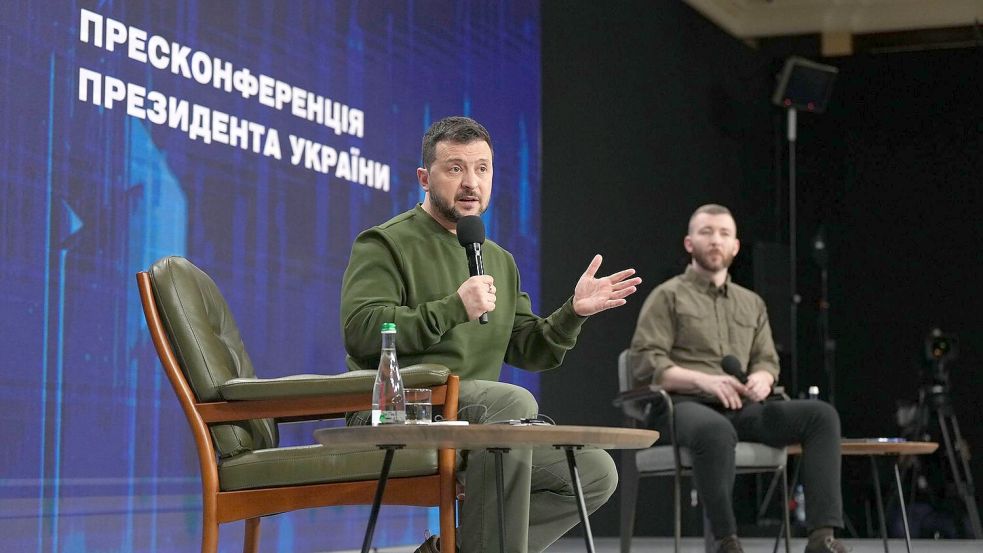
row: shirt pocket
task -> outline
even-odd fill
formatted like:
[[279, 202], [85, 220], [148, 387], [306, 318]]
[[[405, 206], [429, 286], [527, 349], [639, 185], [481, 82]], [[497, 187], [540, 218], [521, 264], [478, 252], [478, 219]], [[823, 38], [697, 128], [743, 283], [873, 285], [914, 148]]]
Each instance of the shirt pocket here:
[[757, 327], [757, 315], [745, 309], [738, 309], [734, 315], [734, 322], [730, 327], [731, 334], [730, 339], [732, 350], [743, 358], [747, 358], [750, 354]]
[[721, 339], [713, 311], [702, 309], [698, 306], [681, 303], [676, 307], [676, 336], [674, 349], [681, 349], [692, 353], [707, 354], [716, 354], [720, 348]]

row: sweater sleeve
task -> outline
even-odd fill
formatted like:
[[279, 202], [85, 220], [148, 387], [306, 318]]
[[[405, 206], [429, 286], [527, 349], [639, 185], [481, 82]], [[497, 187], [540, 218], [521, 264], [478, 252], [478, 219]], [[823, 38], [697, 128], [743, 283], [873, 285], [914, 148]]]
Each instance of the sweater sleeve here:
[[456, 325], [467, 322], [467, 314], [462, 301], [455, 291], [446, 297], [411, 307], [405, 305], [407, 295], [406, 272], [398, 247], [377, 230], [371, 229], [362, 233], [355, 241], [349, 263], [343, 279], [341, 298], [341, 323], [346, 351], [356, 360], [372, 359], [378, 355], [380, 325], [385, 322], [396, 322], [398, 332], [397, 351], [402, 352], [422, 352], [441, 340], [442, 336]]
[[[505, 360], [509, 364], [529, 371], [541, 371], [556, 368], [561, 364], [567, 351], [573, 348], [586, 317], [581, 317], [574, 312], [571, 297], [561, 307], [545, 318], [533, 314], [529, 295], [517, 289], [516, 311]], [[516, 269], [516, 286], [521, 289]]]

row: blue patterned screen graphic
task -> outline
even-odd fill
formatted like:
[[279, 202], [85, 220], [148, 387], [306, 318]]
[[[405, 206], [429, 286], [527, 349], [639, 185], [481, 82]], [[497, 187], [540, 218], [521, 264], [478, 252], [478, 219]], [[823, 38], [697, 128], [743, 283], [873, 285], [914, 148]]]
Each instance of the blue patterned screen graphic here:
[[[199, 550], [201, 505], [197, 459], [187, 424], [156, 357], [141, 311], [134, 275], [164, 255], [185, 255], [214, 278], [232, 309], [257, 372], [266, 377], [345, 371], [339, 317], [340, 281], [357, 233], [417, 204], [423, 197], [415, 176], [422, 134], [432, 121], [448, 115], [470, 115], [488, 127], [495, 146], [495, 189], [485, 220], [488, 235], [513, 253], [534, 304], [539, 294], [540, 166], [540, 12], [537, 2], [365, 1], [215, 2], [200, 0], [47, 2], [12, 0], [0, 3], [0, 425], [0, 550], [24, 552], [183, 552]], [[279, 515], [263, 520], [262, 551], [321, 551], [358, 549], [369, 508], [337, 507]], [[435, 509], [384, 507], [374, 543], [378, 547], [420, 543], [427, 528], [437, 532]], [[220, 551], [242, 550], [242, 523], [223, 526]], [[285, 444], [310, 443], [313, 425], [281, 426]], [[502, 378], [539, 392], [536, 376], [505, 367]]]

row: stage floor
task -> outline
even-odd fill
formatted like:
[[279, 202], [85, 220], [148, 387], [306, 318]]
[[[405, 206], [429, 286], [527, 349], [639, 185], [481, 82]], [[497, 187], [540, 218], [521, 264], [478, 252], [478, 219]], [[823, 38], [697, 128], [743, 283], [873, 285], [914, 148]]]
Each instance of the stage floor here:
[[[983, 553], [983, 540], [913, 540], [912, 545], [912, 553]], [[672, 553], [674, 541], [670, 538], [652, 538], [640, 537], [633, 540], [632, 551], [636, 553]], [[884, 553], [883, 542], [879, 539], [849, 539], [844, 541], [853, 553]], [[548, 549], [548, 553], [584, 553], [586, 549], [582, 538], [563, 538]], [[760, 538], [746, 538], [742, 542], [745, 553], [771, 553], [774, 543], [772, 539]], [[619, 540], [616, 538], [595, 538], [596, 553], [619, 553]], [[702, 538], [683, 538], [680, 553], [704, 553]], [[890, 539], [889, 546], [891, 553], [907, 553], [904, 539]], [[416, 546], [404, 548], [383, 548], [375, 551], [379, 553], [412, 553]], [[801, 553], [805, 547], [806, 539], [792, 539], [791, 553]], [[784, 545], [779, 545], [779, 553], [784, 553]]]
[[[983, 540], [913, 540], [912, 545], [912, 553], [983, 553]], [[660, 552], [669, 553], [673, 552], [673, 540], [669, 538], [633, 538], [632, 551], [638, 553]], [[848, 539], [843, 542], [850, 547], [853, 553], [884, 553], [883, 542], [879, 539]], [[745, 553], [771, 553], [774, 545], [773, 539], [761, 538], [747, 538], [741, 540]], [[583, 553], [586, 549], [582, 539], [563, 538], [549, 549], [549, 553]], [[595, 538], [596, 553], [619, 553], [619, 540], [616, 538]], [[683, 538], [680, 553], [704, 553], [704, 544], [702, 538]], [[904, 539], [889, 539], [890, 553], [907, 553]], [[807, 540], [793, 538], [791, 545], [791, 553], [802, 553]], [[779, 553], [784, 553], [784, 543], [779, 546]]]

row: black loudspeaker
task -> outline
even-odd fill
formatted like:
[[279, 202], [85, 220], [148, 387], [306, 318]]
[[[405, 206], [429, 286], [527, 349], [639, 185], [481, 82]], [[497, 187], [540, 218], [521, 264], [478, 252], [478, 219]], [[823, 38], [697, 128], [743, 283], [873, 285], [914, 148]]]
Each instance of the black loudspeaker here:
[[778, 79], [778, 83], [772, 98], [772, 102], [780, 107], [791, 108], [818, 113], [824, 112], [832, 90], [833, 82], [838, 72], [837, 67], [821, 64], [797, 57], [788, 58]]
[[791, 296], [789, 272], [789, 253], [787, 244], [756, 242], [753, 248], [754, 291], [761, 296], [767, 307], [773, 337], [779, 353], [788, 353], [790, 342], [790, 308]]

